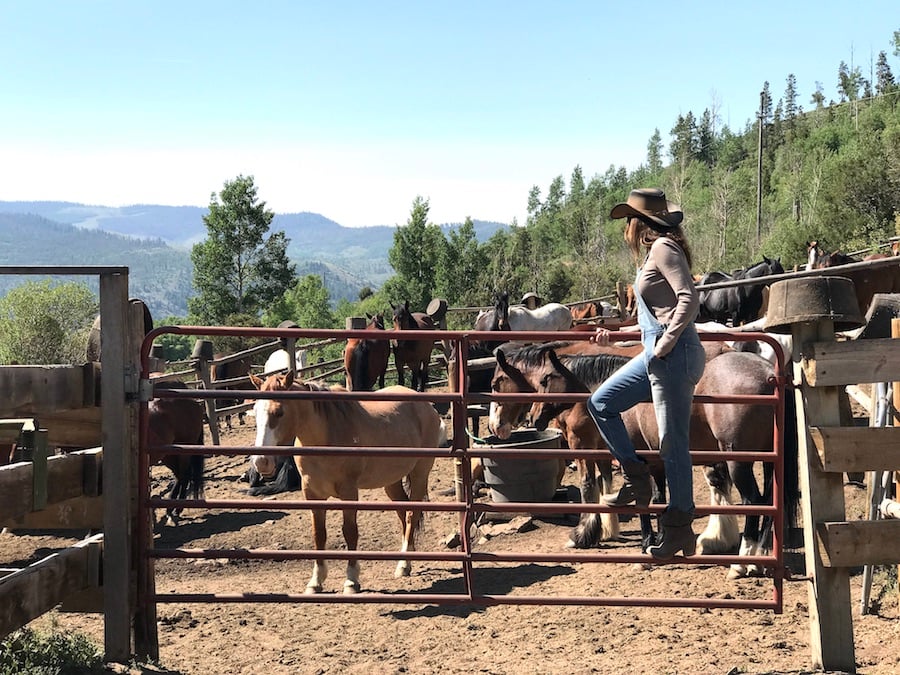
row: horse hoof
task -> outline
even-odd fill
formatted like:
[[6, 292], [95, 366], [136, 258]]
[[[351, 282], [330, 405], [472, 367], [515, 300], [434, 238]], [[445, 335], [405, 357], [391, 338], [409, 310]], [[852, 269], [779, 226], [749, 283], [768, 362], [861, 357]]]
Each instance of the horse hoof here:
[[746, 577], [747, 575], [747, 571], [745, 567], [737, 565], [730, 568], [726, 576], [727, 580], [731, 581]]
[[411, 566], [398, 566], [395, 570], [394, 574], [395, 578], [409, 577], [411, 574]]
[[563, 547], [567, 549], [577, 548], [576, 544], [572, 539], [568, 539]]
[[638, 562], [632, 563], [631, 569], [634, 571], [646, 571], [652, 569], [652, 565], [648, 563]]
[[320, 586], [310, 585], [305, 588], [304, 593], [308, 595], [317, 594], [322, 592], [322, 587]]
[[349, 580], [344, 581], [343, 593], [348, 595], [351, 594], [356, 594], [360, 592], [360, 588], [359, 584]]

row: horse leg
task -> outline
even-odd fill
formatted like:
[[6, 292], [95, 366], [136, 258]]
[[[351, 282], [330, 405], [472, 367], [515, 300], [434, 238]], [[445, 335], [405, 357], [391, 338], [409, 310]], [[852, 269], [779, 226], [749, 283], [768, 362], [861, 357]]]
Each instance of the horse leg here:
[[[723, 514], [710, 514], [707, 526], [697, 539], [698, 551], [703, 554], [723, 554], [733, 552], [739, 542], [739, 534], [736, 516]], [[728, 505], [732, 504], [731, 496], [732, 480], [725, 464], [721, 462], [706, 468], [705, 477], [710, 490], [710, 503], [715, 506]]]
[[[746, 462], [728, 462], [731, 477], [741, 496], [741, 504], [746, 505], [759, 505], [763, 503], [763, 498], [753, 472], [753, 464]], [[760, 538], [760, 515], [746, 515], [739, 556], [760, 555], [763, 551], [764, 545]], [[748, 576], [762, 575], [763, 570], [757, 565], [732, 565], [728, 575], [728, 579], [735, 579]]]
[[[326, 521], [326, 509], [312, 509], [310, 513], [313, 532], [314, 550], [324, 550], [327, 542]], [[313, 573], [306, 586], [305, 594], [313, 594], [322, 592], [324, 583], [327, 577], [327, 562], [323, 560], [315, 560], [313, 564]], [[308, 500], [321, 500], [325, 497], [315, 496], [309, 493], [308, 489], [304, 489], [304, 498]]]
[[[356, 510], [343, 510], [342, 530], [348, 551], [355, 551], [358, 547], [358, 526]], [[347, 560], [346, 576], [343, 586], [343, 593], [348, 594], [355, 594], [361, 590], [359, 564], [359, 560]], [[360, 498], [357, 488], [348, 488], [340, 491], [339, 499], [347, 501], [356, 501]]]
[[[413, 537], [417, 519], [421, 516], [421, 512], [416, 513], [409, 509], [398, 509], [397, 513], [401, 524], [401, 540], [400, 551], [404, 552], [415, 549]], [[386, 494], [391, 501], [400, 502], [409, 501], [411, 497], [407, 493], [401, 480], [384, 488]], [[411, 572], [411, 562], [407, 560], [398, 560], [394, 575], [397, 578], [409, 576]], [[410, 483], [410, 491], [412, 494], [412, 483]]]
[[[582, 513], [579, 523], [570, 534], [570, 538], [566, 545], [567, 548], [590, 548], [599, 542], [603, 529], [600, 514], [596, 513]], [[595, 504], [599, 503], [600, 492], [596, 477], [595, 462], [581, 457], [576, 457], [576, 464], [579, 470], [581, 502], [587, 504]]]

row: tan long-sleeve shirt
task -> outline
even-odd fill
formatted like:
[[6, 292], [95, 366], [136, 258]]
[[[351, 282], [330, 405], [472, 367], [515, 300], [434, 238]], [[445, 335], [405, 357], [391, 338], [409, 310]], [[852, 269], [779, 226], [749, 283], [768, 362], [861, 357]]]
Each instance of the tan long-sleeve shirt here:
[[683, 331], [696, 319], [699, 309], [699, 295], [689, 269], [686, 257], [680, 245], [666, 237], [660, 237], [652, 244], [638, 283], [638, 290], [644, 302], [653, 313], [657, 321], [665, 326], [665, 331], [656, 344], [653, 355], [663, 357], [671, 351]]

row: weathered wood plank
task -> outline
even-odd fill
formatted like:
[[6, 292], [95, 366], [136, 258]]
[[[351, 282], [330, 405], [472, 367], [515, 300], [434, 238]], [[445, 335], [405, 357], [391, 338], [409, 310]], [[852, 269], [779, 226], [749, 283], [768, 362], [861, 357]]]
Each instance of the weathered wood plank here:
[[822, 470], [828, 472], [857, 472], [894, 470], [900, 468], [900, 427], [810, 427], [809, 431], [822, 465]]
[[95, 404], [93, 398], [85, 400], [92, 390], [93, 384], [88, 385], [84, 380], [89, 379], [93, 382], [94, 374], [93, 367], [89, 364], [82, 366], [52, 365], [36, 365], [4, 366], [0, 371], [0, 391], [4, 392], [3, 400], [0, 404], [0, 418], [15, 418], [33, 416], [40, 418], [45, 413], [76, 409]]
[[86, 497], [73, 498], [49, 505], [42, 510], [30, 512], [8, 520], [0, 519], [0, 528], [5, 527], [13, 529], [103, 529], [103, 498], [99, 496]]
[[814, 342], [803, 345], [803, 370], [808, 384], [815, 387], [895, 381], [900, 380], [900, 340], [889, 338], [838, 342]]
[[[47, 461], [47, 506], [85, 496], [85, 477], [89, 479], [89, 486], [96, 496], [99, 481], [97, 477], [99, 448], [85, 451], [80, 451], [49, 457]], [[28, 461], [0, 467], [0, 494], [4, 495], [0, 503], [0, 522], [10, 522], [34, 511], [34, 465]]]
[[91, 553], [90, 549], [101, 545], [102, 535], [98, 535], [52, 555], [0, 579], [0, 595], [4, 600], [0, 605], [0, 637], [4, 637], [53, 608], [69, 595], [97, 584], [98, 578], [92, 578], [90, 560]]
[[852, 567], [866, 565], [883, 565], [900, 563], [900, 520], [860, 520], [851, 522], [827, 522], [819, 524], [818, 531], [824, 564], [830, 567]]

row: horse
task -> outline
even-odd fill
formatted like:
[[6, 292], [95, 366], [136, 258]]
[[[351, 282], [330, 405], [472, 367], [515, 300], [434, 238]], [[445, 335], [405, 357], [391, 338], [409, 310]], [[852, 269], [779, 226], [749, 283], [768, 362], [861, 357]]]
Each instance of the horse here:
[[703, 290], [703, 286], [732, 280], [755, 279], [771, 275], [785, 273], [779, 258], [771, 259], [764, 256], [762, 261], [730, 275], [723, 272], [711, 272], [703, 275], [697, 283], [700, 299], [700, 307], [698, 321], [717, 321], [723, 323], [731, 322], [734, 327], [759, 318], [765, 304], [767, 286], [764, 282], [759, 284], [750, 284], [710, 290]]
[[[353, 391], [371, 391], [377, 381], [379, 388], [384, 388], [385, 382], [385, 376], [388, 366], [390, 354], [390, 342], [387, 338], [381, 339], [363, 339], [349, 338], [344, 349], [344, 366], [347, 389]], [[384, 318], [379, 312], [373, 315], [366, 313], [368, 321], [365, 331], [385, 331]]]
[[[536, 392], [540, 384], [536, 375], [543, 367], [548, 352], [559, 354], [609, 354], [629, 358], [644, 351], [640, 344], [617, 343], [608, 346], [579, 341], [526, 345], [508, 346], [496, 352], [497, 365], [492, 382], [492, 390], [501, 393]], [[606, 447], [598, 429], [586, 410], [586, 403], [577, 403], [567, 410], [560, 409], [555, 421], [567, 439], [568, 446], [573, 449], [591, 449]], [[583, 503], [598, 503], [600, 494], [612, 492], [612, 466], [610, 460], [589, 460], [579, 456], [576, 461], [581, 483], [580, 488]], [[568, 546], [585, 549], [600, 540], [613, 540], [619, 537], [619, 521], [613, 514], [584, 514], [573, 531]], [[503, 403], [495, 401], [491, 403], [490, 430], [501, 439], [508, 438], [513, 428], [524, 420], [530, 403]], [[659, 495], [664, 494], [665, 486], [662, 464], [650, 464]], [[728, 349], [722, 342], [709, 342], [704, 344], [708, 361]], [[654, 543], [648, 517], [643, 524], [643, 549]]]
[[[425, 392], [428, 378], [428, 366], [434, 346], [434, 342], [429, 340], [404, 340], [399, 338], [395, 340], [393, 348], [395, 365], [397, 371], [398, 385], [404, 385], [404, 366], [409, 367], [411, 374], [411, 386], [415, 391]], [[393, 312], [393, 324], [394, 330], [435, 330], [435, 325], [431, 316], [423, 312], [409, 312], [409, 302], [405, 301], [402, 305], [391, 305]]]
[[[93, 321], [89, 334], [85, 350], [85, 357], [88, 362], [97, 362], [101, 361], [101, 316], [98, 314]], [[154, 329], [153, 319], [149, 309], [144, 301], [134, 298], [129, 298], [129, 304], [141, 303], [143, 318], [142, 334], [146, 335]]]
[[602, 301], [588, 301], [572, 305], [570, 309], [574, 321], [582, 320], [580, 321], [596, 318], [609, 318], [618, 317], [619, 314], [615, 307], [609, 303], [601, 300]]
[[291, 364], [290, 354], [287, 350], [279, 348], [273, 351], [267, 358], [263, 366], [262, 375], [269, 375], [278, 372], [283, 372], [290, 370], [301, 371], [309, 366], [309, 358], [306, 349], [295, 349], [294, 360], [294, 365]]
[[553, 302], [542, 305], [532, 310], [520, 305], [509, 305], [508, 292], [502, 292], [496, 298], [494, 312], [500, 330], [507, 330], [506, 325], [510, 331], [559, 331], [571, 329], [573, 322], [573, 318], [570, 309], [560, 303]]
[[[152, 446], [183, 444], [204, 445], [205, 408], [198, 400], [182, 398], [154, 398], [148, 402], [148, 443]], [[186, 499], [189, 493], [193, 499], [201, 499], [204, 489], [204, 454], [187, 455], [179, 453], [164, 456], [156, 463], [165, 465], [175, 476], [168, 487], [167, 499]], [[169, 508], [162, 522], [170, 522], [176, 524], [180, 510]], [[165, 382], [158, 386], [176, 389], [187, 388], [183, 382]]]
[[[705, 403], [693, 405], [690, 444], [693, 450], [750, 451], [771, 448], [774, 430], [773, 414], [767, 407], [759, 405]], [[704, 374], [696, 388], [695, 394], [700, 396], [769, 395], [774, 391], [774, 371], [769, 361], [749, 352], [724, 351], [707, 362]], [[557, 392], [591, 391], [628, 360], [624, 357], [605, 355], [558, 355], [551, 350], [539, 372], [533, 376], [538, 380], [537, 392]], [[727, 472], [720, 463], [707, 469], [706, 477], [713, 504], [730, 504], [731, 485], [737, 487], [743, 505], [763, 505], [772, 502], [774, 468], [771, 462], [763, 463], [764, 486], [761, 492], [750, 462], [726, 461]], [[798, 454], [793, 397], [785, 396], [785, 495], [789, 516], [793, 519], [799, 500], [798, 476], [795, 470]], [[623, 413], [623, 420], [636, 447], [641, 450], [658, 450], [659, 444], [655, 413], [651, 403], [642, 403]], [[727, 552], [734, 545], [726, 539], [735, 529], [729, 516], [714, 513], [720, 517], [710, 517], [707, 528], [698, 539], [698, 549], [706, 554]], [[754, 555], [767, 551], [772, 524], [769, 516], [747, 515], [740, 548], [740, 555]], [[532, 418], [535, 428], [542, 429], [568, 403], [536, 402], [533, 409]], [[729, 573], [731, 580], [759, 570], [743, 565], [733, 565]], [[642, 518], [642, 536], [650, 522]]]
[[249, 482], [248, 494], [254, 496], [275, 494], [300, 489], [301, 485], [301, 478], [293, 458], [289, 456], [262, 456], [255, 461], [251, 461], [247, 470], [242, 478]]
[[[429, 401], [391, 401], [389, 395], [412, 392], [409, 388], [397, 385], [378, 390], [385, 395], [385, 400], [360, 401], [346, 400], [314, 400], [307, 398], [258, 399], [254, 407], [257, 426], [256, 447], [279, 445], [363, 447], [375, 444], [385, 447], [437, 448], [444, 445], [446, 439], [444, 423]], [[294, 457], [302, 479], [303, 496], [307, 500], [326, 500], [331, 497], [353, 501], [359, 500], [359, 489], [384, 488], [386, 495], [395, 502], [427, 500], [429, 475], [434, 462], [434, 457], [374, 455], [354, 456], [300, 455]], [[262, 392], [322, 392], [342, 388], [295, 380], [292, 371], [284, 375], [273, 375], [263, 380], [251, 374], [251, 383]], [[421, 510], [397, 508], [402, 528], [402, 552], [415, 550], [415, 540], [423, 514]], [[315, 550], [325, 550], [327, 537], [325, 509], [311, 509]], [[348, 550], [357, 550], [358, 534], [356, 510], [343, 510], [343, 532]], [[321, 593], [327, 574], [326, 560], [316, 560], [306, 593]], [[347, 560], [344, 593], [355, 593], [360, 591], [359, 564], [358, 560]], [[399, 560], [395, 572], [396, 577], [408, 576], [411, 571], [410, 560]]]
[[[212, 383], [228, 382], [228, 384], [213, 387], [220, 390], [235, 389], [242, 389], [247, 377], [250, 373], [252, 368], [251, 360], [247, 357], [213, 364], [210, 370], [210, 378]], [[241, 399], [216, 398], [215, 408], [219, 410], [242, 404]], [[232, 415], [229, 413], [224, 415], [227, 429], [233, 430]], [[245, 425], [245, 412], [241, 411], [237, 413], [239, 425]], [[222, 353], [217, 353], [213, 357], [214, 361], [229, 356]]]

